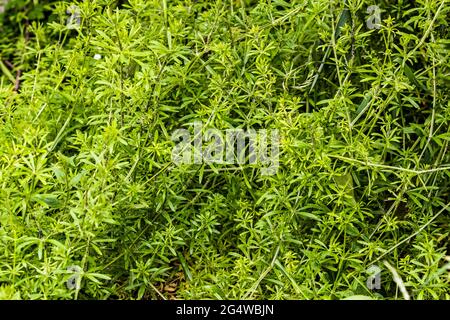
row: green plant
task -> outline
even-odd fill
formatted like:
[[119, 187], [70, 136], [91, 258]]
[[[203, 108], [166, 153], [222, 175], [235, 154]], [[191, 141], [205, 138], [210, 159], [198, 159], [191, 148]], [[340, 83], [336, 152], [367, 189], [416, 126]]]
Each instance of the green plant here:
[[[389, 261], [413, 299], [448, 299], [449, 191], [450, 158], [448, 154], [450, 110], [449, 0], [385, 1], [354, 0], [342, 1], [224, 0], [210, 1], [177, 0], [77, 1], [81, 17], [79, 27], [67, 27], [67, 8], [74, 4], [62, 1], [12, 1], [2, 20], [0, 42], [0, 243], [0, 298], [45, 299], [166, 299], [170, 298], [259, 299], [341, 299], [362, 295], [377, 299], [395, 299], [403, 297], [384, 261]], [[282, 133], [280, 165], [275, 175], [261, 177], [258, 164], [234, 166], [205, 164], [173, 165], [171, 133], [195, 120], [214, 128], [277, 129]], [[381, 290], [373, 291], [366, 288], [367, 270], [373, 263], [383, 268]], [[366, 28], [366, 8], [375, 4], [381, 8], [381, 29]], [[75, 289], [66, 287], [74, 265], [81, 269]]]

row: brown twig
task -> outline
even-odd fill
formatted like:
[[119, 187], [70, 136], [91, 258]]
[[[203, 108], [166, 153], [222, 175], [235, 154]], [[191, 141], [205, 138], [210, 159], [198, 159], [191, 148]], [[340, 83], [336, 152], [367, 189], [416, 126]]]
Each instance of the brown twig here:
[[10, 69], [12, 69], [10, 70], [14, 69], [14, 65], [9, 61], [8, 60], [4, 60], [5, 65]]
[[19, 68], [19, 70], [17, 70], [15, 83], [14, 88], [14, 92], [18, 92], [18, 91], [20, 87], [20, 78], [22, 74], [22, 72]]

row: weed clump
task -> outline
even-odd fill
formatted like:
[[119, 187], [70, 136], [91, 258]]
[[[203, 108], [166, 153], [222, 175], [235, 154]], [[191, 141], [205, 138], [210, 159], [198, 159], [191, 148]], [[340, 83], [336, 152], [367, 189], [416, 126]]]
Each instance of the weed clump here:
[[[257, 1], [126, 0], [54, 1], [9, 0], [0, 12], [0, 245], [0, 299], [151, 299], [174, 298], [197, 299], [343, 299], [362, 295], [377, 299], [405, 298], [404, 291], [413, 299], [449, 299], [449, 207], [450, 37], [448, 0], [377, 2], [365, 0]], [[271, 174], [260, 174], [267, 164], [250, 161], [248, 152], [241, 162], [194, 161], [175, 164], [173, 133], [181, 129], [195, 141], [192, 123], [202, 123], [201, 134], [237, 129], [247, 132], [270, 130], [279, 132], [279, 152]], [[379, 270], [380, 287], [370, 287], [371, 270]], [[243, 138], [244, 154], [251, 143]], [[200, 152], [211, 146], [204, 140]]]

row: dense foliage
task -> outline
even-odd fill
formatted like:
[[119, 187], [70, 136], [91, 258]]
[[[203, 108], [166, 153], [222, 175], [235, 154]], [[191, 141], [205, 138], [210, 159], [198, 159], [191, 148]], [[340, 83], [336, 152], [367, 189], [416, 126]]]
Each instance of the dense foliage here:
[[[0, 299], [160, 299], [164, 298], [263, 299], [342, 299], [362, 295], [378, 299], [405, 298], [405, 289], [412, 299], [450, 299], [449, 274], [450, 131], [450, 0], [344, 0], [205, 0], [53, 1], [9, 0], [0, 18]], [[261, 175], [258, 165], [173, 164], [171, 133], [195, 120], [223, 131], [230, 128], [278, 129], [281, 135], [279, 167], [275, 175]], [[381, 288], [373, 291], [366, 286], [370, 265], [381, 268]], [[369, 5], [381, 8], [381, 28], [367, 28]], [[68, 286], [75, 266], [81, 271], [74, 287]], [[73, 20], [75, 8], [81, 17]]]

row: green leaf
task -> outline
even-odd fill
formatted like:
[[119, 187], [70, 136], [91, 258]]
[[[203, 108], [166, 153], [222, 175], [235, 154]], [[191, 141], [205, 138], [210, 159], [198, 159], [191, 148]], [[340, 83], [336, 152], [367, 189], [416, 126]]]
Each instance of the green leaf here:
[[60, 207], [62, 204], [63, 203], [59, 200], [57, 195], [51, 194], [34, 194], [31, 199], [44, 205], [46, 205], [52, 207]]

